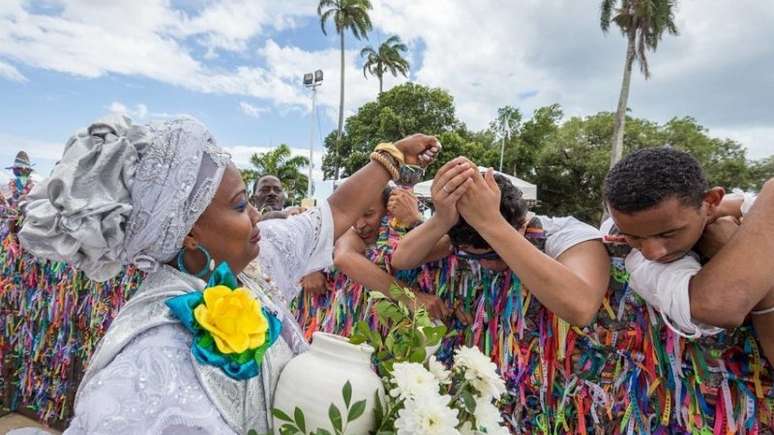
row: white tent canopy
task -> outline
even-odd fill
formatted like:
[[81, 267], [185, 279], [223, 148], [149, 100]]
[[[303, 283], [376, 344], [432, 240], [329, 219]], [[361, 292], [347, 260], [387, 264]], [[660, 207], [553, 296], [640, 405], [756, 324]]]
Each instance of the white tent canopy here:
[[[499, 172], [498, 170], [494, 172], [503, 176], [510, 180], [513, 185], [520, 189], [523, 193], [523, 199], [530, 201], [537, 201], [537, 186], [514, 176]], [[431, 195], [431, 190], [432, 180], [428, 180], [414, 185], [414, 191], [417, 196], [423, 198], [429, 198]], [[487, 169], [479, 166], [480, 171], [486, 171]]]

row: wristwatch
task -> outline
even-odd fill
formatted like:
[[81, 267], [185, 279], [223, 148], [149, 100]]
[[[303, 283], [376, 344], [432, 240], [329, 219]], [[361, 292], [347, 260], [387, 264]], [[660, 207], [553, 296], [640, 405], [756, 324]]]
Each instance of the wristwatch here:
[[421, 167], [416, 165], [402, 164], [399, 168], [399, 179], [395, 182], [399, 185], [404, 186], [413, 186], [420, 182], [424, 178], [425, 169]]

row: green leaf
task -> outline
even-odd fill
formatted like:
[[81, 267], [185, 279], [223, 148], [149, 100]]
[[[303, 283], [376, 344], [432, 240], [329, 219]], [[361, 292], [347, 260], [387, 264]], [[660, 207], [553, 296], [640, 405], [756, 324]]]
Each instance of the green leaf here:
[[349, 410], [347, 421], [348, 423], [353, 421], [359, 417], [364, 413], [366, 405], [366, 400], [362, 400], [355, 403]]
[[389, 292], [393, 299], [400, 301], [405, 299], [414, 300], [415, 296], [413, 292], [406, 288], [401, 287], [397, 283], [393, 283], [389, 288]]
[[299, 407], [295, 407], [294, 414], [294, 420], [296, 425], [301, 432], [304, 433], [306, 432], [305, 421], [304, 413], [303, 412]]
[[426, 339], [426, 345], [430, 346], [434, 346], [438, 344], [442, 340], [446, 333], [446, 328], [444, 325], [440, 325], [436, 327], [426, 327], [422, 329], [422, 333]]
[[358, 321], [355, 325], [353, 332], [350, 338], [350, 343], [357, 345], [368, 341], [371, 333], [370, 329], [366, 323], [362, 321]]
[[369, 334], [370, 339], [369, 344], [377, 350], [382, 348], [383, 344], [382, 337], [378, 331], [379, 330], [372, 330]]
[[412, 350], [412, 351], [409, 357], [410, 362], [420, 363], [420, 364], [424, 362], [426, 357], [426, 349], [423, 347], [417, 347]]
[[248, 435], [258, 435], [256, 430], [252, 429], [251, 429], [248, 431]]
[[384, 344], [387, 350], [391, 352], [395, 346], [395, 339], [394, 335], [391, 334], [386, 337], [384, 341]]
[[214, 341], [210, 334], [206, 334], [202, 336], [197, 340], [197, 344], [201, 347], [207, 349], [211, 349], [214, 345]]
[[333, 404], [331, 404], [328, 411], [329, 419], [333, 427], [337, 434], [341, 433], [342, 429], [342, 417], [340, 412], [338, 408]]
[[375, 406], [374, 412], [375, 414], [375, 426], [380, 427], [384, 418], [384, 412], [382, 406], [381, 400], [379, 396], [379, 392], [378, 390], [374, 392]]
[[476, 406], [475, 400], [469, 390], [466, 389], [462, 394], [461, 396], [466, 409], [470, 414], [473, 414], [475, 410]]
[[347, 380], [342, 389], [342, 393], [344, 401], [346, 407], [349, 408], [351, 399], [352, 391], [351, 383]]
[[272, 415], [277, 419], [289, 422], [294, 422], [292, 421], [294, 420], [281, 410], [276, 408], [272, 408]]
[[281, 435], [294, 435], [300, 433], [301, 433], [297, 427], [291, 423], [286, 423], [281, 426], [279, 431]]
[[374, 306], [374, 308], [379, 318], [386, 319], [388, 318], [386, 314], [387, 311], [391, 305], [391, 303], [386, 301], [378, 301]]
[[327, 430], [322, 428], [318, 428], [314, 433], [314, 435], [334, 435], [329, 431]]
[[349, 342], [350, 340], [350, 344], [357, 345], [367, 342], [368, 340], [367, 338], [361, 335], [353, 333], [350, 337]]
[[377, 291], [373, 291], [369, 292], [369, 299], [372, 300], [388, 299], [388, 298], [384, 293]]
[[237, 355], [236, 356], [235, 361], [240, 365], [244, 364], [249, 361], [253, 357], [255, 352], [247, 350], [247, 351], [241, 353]]

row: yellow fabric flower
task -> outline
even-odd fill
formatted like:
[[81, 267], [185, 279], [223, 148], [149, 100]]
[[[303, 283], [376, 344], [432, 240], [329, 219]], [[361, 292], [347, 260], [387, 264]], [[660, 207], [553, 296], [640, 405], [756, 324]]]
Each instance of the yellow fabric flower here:
[[231, 289], [222, 285], [205, 289], [203, 293], [204, 303], [196, 307], [193, 315], [201, 327], [210, 332], [219, 351], [224, 354], [235, 353], [241, 353], [249, 349], [254, 349], [264, 344], [269, 326], [267, 320], [263, 314], [261, 303], [251, 296], [248, 290], [244, 288]]

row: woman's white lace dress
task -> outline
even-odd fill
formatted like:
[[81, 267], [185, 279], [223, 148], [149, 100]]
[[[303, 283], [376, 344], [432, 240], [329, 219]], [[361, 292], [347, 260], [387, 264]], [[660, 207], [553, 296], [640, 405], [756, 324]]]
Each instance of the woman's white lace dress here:
[[[81, 385], [75, 407], [75, 416], [65, 435], [93, 434], [231, 434], [235, 432], [221, 416], [197, 378], [191, 353], [192, 337], [181, 325], [167, 325], [153, 328], [135, 337], [111, 362]], [[290, 300], [294, 297], [298, 282], [305, 273], [328, 266], [332, 259], [333, 237], [333, 223], [328, 205], [325, 201], [321, 207], [286, 220], [271, 220], [259, 224], [262, 237], [259, 261], [263, 274], [268, 275], [275, 286], [272, 296], [281, 311], [288, 312], [277, 299]], [[306, 343], [288, 343], [293, 350], [303, 347]]]

